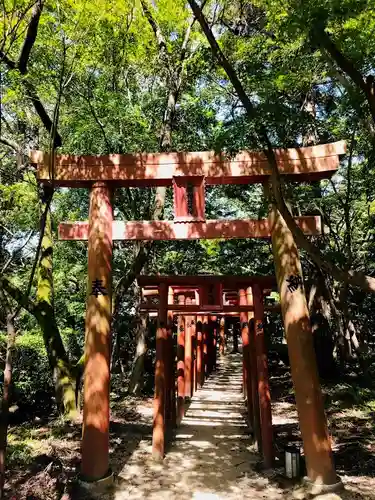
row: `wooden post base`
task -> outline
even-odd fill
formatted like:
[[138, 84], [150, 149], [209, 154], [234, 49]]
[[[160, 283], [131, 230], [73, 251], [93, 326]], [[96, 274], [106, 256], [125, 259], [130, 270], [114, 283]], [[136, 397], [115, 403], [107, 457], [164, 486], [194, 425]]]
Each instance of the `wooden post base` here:
[[93, 481], [87, 481], [84, 476], [79, 477], [78, 482], [79, 486], [90, 494], [94, 496], [104, 494], [112, 488], [114, 484], [114, 475], [110, 468], [107, 473], [103, 478]]

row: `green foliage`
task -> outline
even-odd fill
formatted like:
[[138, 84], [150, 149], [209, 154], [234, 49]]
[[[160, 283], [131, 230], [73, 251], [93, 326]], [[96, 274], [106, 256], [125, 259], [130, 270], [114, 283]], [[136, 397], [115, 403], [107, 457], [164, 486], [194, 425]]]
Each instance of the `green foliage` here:
[[[221, 150], [230, 157], [241, 149], [259, 149], [255, 133], [262, 122], [276, 147], [293, 147], [309, 142], [327, 142], [346, 138], [351, 155], [342, 161], [337, 176], [316, 186], [286, 184], [286, 193], [295, 214], [320, 213], [329, 232], [315, 241], [325, 256], [340, 265], [375, 275], [375, 181], [374, 128], [363, 93], [338, 70], [337, 66], [313, 41], [313, 29], [323, 26], [340, 49], [365, 76], [374, 71], [375, 17], [370, 0], [325, 1], [270, 0], [206, 2], [205, 13], [214, 24], [216, 37], [256, 107], [258, 118], [250, 122], [222, 69], [217, 65], [196, 21], [192, 26], [173, 122], [172, 145], [175, 151]], [[64, 143], [60, 151], [73, 154], [95, 154], [158, 151], [164, 114], [173, 78], [140, 2], [97, 0], [90, 2], [66, 0], [45, 4], [25, 77], [2, 62], [2, 134], [17, 144], [23, 154], [0, 142], [0, 271], [8, 261], [6, 274], [21, 291], [26, 291], [36, 249], [41, 203], [34, 172], [26, 161], [27, 148], [49, 150], [49, 135], [37, 115], [24, 85], [31, 82], [51, 117], [62, 82], [58, 129]], [[53, 294], [50, 298], [58, 326], [73, 362], [82, 355], [87, 284], [87, 246], [85, 242], [57, 242], [57, 223], [87, 219], [89, 202], [87, 189], [57, 189], [51, 205], [54, 237]], [[274, 272], [269, 242], [260, 240], [217, 241], [157, 242], [143, 272], [169, 274], [270, 274]], [[42, 339], [34, 317], [24, 311], [17, 317], [18, 340], [15, 373], [17, 400], [32, 403], [45, 395], [51, 397], [52, 383]], [[268, 211], [260, 185], [241, 186], [209, 186], [206, 190], [206, 210], [208, 218], [265, 218]], [[184, 1], [160, 0], [149, 3], [165, 41], [165, 48], [175, 68], [179, 67], [183, 40], [192, 15]], [[0, 26], [1, 47], [10, 59], [17, 61], [31, 13], [27, 1], [6, 2], [4, 21]], [[354, 321], [360, 344], [371, 354], [373, 348], [375, 299], [357, 290], [349, 290], [345, 315]], [[121, 359], [128, 371], [134, 354], [136, 295], [132, 287], [122, 298], [117, 321]], [[132, 204], [125, 189], [117, 189], [114, 201], [116, 220], [140, 220], [149, 218], [152, 197], [148, 190], [131, 188]], [[134, 243], [115, 243], [113, 265], [114, 289], [129, 270], [139, 249]], [[342, 285], [326, 277], [336, 306], [342, 314]], [[306, 283], [315, 283], [318, 276], [308, 257], [302, 254]], [[165, 219], [173, 219], [171, 189], [167, 193]], [[338, 329], [337, 319], [329, 319], [334, 338]], [[0, 328], [5, 329], [5, 316], [0, 306]], [[278, 326], [269, 334], [278, 339], [281, 331]], [[29, 296], [36, 297], [35, 279]]]
[[[48, 361], [42, 337], [39, 331], [35, 330], [23, 334], [17, 338], [14, 360], [14, 369], [13, 373], [14, 381], [14, 389], [12, 401], [20, 407], [27, 409], [36, 405], [39, 407], [39, 411], [42, 413], [44, 409], [52, 408], [53, 386], [48, 366]], [[4, 334], [1, 338], [1, 346], [2, 358], [4, 358], [6, 342]]]

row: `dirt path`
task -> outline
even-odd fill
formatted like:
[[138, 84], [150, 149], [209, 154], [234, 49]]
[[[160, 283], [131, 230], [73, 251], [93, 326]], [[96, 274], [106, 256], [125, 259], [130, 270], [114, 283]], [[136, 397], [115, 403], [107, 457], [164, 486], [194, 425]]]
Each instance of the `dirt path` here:
[[[172, 438], [163, 463], [155, 463], [151, 457], [152, 399], [135, 399], [118, 397], [113, 404], [110, 431], [110, 462], [116, 477], [115, 485], [112, 491], [98, 496], [101, 500], [134, 500], [138, 499], [161, 500], [213, 500], [256, 499], [286, 500], [307, 498], [305, 492], [287, 482], [283, 476], [283, 468], [277, 467], [268, 473], [256, 471], [259, 456], [253, 446], [244, 417], [245, 411], [241, 390], [242, 368], [240, 355], [228, 355], [220, 360], [218, 368], [192, 400], [184, 420]], [[48, 421], [27, 423], [11, 428], [8, 450], [7, 498], [14, 500], [85, 500], [93, 498], [79, 487], [81, 422], [65, 423], [59, 418]], [[373, 417], [361, 408], [350, 404], [348, 408], [337, 408], [336, 400], [341, 389], [337, 383], [330, 388], [329, 422], [332, 430], [337, 470], [347, 490], [339, 495], [318, 496], [319, 500], [375, 500]], [[283, 445], [290, 439], [299, 439], [298, 422], [289, 375], [276, 376], [274, 368], [271, 379], [273, 402], [273, 425], [276, 447], [282, 456]], [[359, 434], [361, 441], [356, 441]]]
[[263, 498], [274, 499], [285, 498], [285, 492], [272, 484], [268, 479], [254, 471], [254, 466], [260, 457], [254, 449], [244, 417], [245, 409], [241, 390], [242, 376], [241, 355], [227, 355], [219, 362], [217, 372], [208, 379], [202, 389], [198, 390], [191, 403], [162, 464], [155, 463], [150, 459], [151, 449], [149, 440], [142, 440], [119, 475], [119, 483], [113, 496], [114, 500], [132, 499], [195, 500], [248, 499]]

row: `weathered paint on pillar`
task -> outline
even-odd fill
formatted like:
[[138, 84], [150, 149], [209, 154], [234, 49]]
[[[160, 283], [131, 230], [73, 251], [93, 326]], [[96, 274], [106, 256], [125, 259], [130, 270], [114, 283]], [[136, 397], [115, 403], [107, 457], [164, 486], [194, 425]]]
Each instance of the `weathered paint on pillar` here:
[[[171, 407], [170, 414], [171, 427], [174, 428], [176, 427], [176, 375], [175, 358], [176, 360], [175, 351], [175, 345], [173, 333], [173, 312], [168, 310], [168, 338], [170, 346], [169, 351], [169, 357], [170, 355], [169, 363], [170, 383], [169, 387], [170, 399], [170, 403]], [[173, 290], [170, 286], [168, 289], [168, 304], [173, 304], [174, 295]]]
[[204, 316], [203, 319], [203, 382], [205, 381], [208, 376], [208, 343], [209, 335], [208, 320], [208, 316]]
[[[177, 390], [178, 394], [177, 401], [177, 422], [180, 423], [184, 415], [184, 411], [185, 407], [184, 403], [185, 399], [185, 353], [185, 316], [179, 314], [178, 318], [177, 329], [178, 327], [177, 338]], [[178, 300], [179, 305], [185, 305], [185, 299], [184, 295], [179, 295]]]
[[213, 318], [213, 326], [212, 330], [213, 336], [212, 349], [213, 347], [212, 360], [212, 366], [213, 370], [216, 370], [217, 364], [217, 349], [218, 329], [218, 323], [217, 318], [215, 315]]
[[[172, 394], [172, 355], [173, 349], [171, 339], [172, 341], [172, 332], [170, 322], [170, 311], [167, 311], [167, 337], [165, 353], [165, 423], [166, 429], [171, 424], [172, 414], [171, 402]], [[169, 305], [171, 298], [173, 302], [173, 291], [169, 286], [168, 291], [167, 299]]]
[[[192, 331], [191, 329], [192, 349], [192, 376], [191, 393], [191, 397], [193, 397], [194, 393], [197, 389], [197, 361], [196, 357], [197, 341], [197, 335], [196, 328], [197, 316], [193, 315], [191, 319], [192, 319], [191, 325]], [[198, 303], [196, 299], [198, 295], [195, 290], [195, 295], [191, 302], [193, 306]]]
[[197, 337], [197, 381], [199, 386], [202, 387], [204, 382], [204, 378], [203, 357], [203, 316], [197, 316], [197, 323], [196, 327]]
[[165, 438], [165, 432], [166, 424], [165, 417], [166, 387], [167, 378], [166, 374], [168, 367], [167, 359], [168, 349], [167, 318], [167, 307], [168, 295], [167, 286], [162, 283], [159, 287], [159, 293], [160, 299], [158, 321], [158, 326], [156, 334], [156, 350], [155, 373], [154, 415], [153, 420], [152, 454], [155, 459], [160, 460], [164, 458]]
[[213, 331], [212, 318], [210, 315], [208, 319], [207, 334], [207, 373], [208, 377], [212, 372], [213, 368], [213, 337]]
[[254, 316], [254, 329], [258, 388], [259, 406], [262, 450], [264, 464], [267, 469], [273, 467], [274, 457], [273, 436], [272, 423], [271, 400], [269, 385], [267, 354], [264, 333], [264, 316], [263, 293], [259, 285], [253, 285]]
[[269, 217], [272, 234], [272, 244], [277, 281], [280, 295], [281, 305], [293, 381], [306, 462], [307, 474], [310, 480], [320, 482], [324, 484], [333, 484], [337, 482], [337, 477], [333, 461], [330, 438], [328, 432], [317, 368], [316, 358], [314, 350], [312, 333], [303, 283], [302, 270], [298, 250], [292, 234], [278, 210], [272, 206]]
[[217, 316], [209, 316], [208, 327], [208, 373], [210, 374], [216, 367], [216, 345], [217, 323]]
[[[254, 318], [254, 312], [250, 311], [248, 314], [249, 336], [249, 350], [250, 362], [251, 384], [251, 393], [253, 408], [253, 429], [254, 443], [259, 451], [261, 451], [262, 442], [261, 435], [260, 410], [259, 403], [258, 385], [257, 364], [255, 341]], [[253, 296], [251, 286], [246, 291], [247, 301], [247, 305], [253, 305]]]
[[[185, 319], [186, 323], [185, 332], [185, 398], [189, 399], [191, 398], [192, 384], [192, 365], [193, 367], [192, 358], [192, 325], [193, 317], [189, 315]], [[192, 301], [188, 296], [185, 301], [186, 305], [191, 305]]]
[[220, 355], [224, 355], [225, 353], [225, 318], [223, 315], [220, 320], [220, 342], [219, 349]]
[[208, 318], [206, 330], [206, 347], [207, 351], [206, 360], [206, 378], [208, 378], [211, 372], [211, 359], [212, 353], [211, 355], [212, 350], [211, 345], [212, 334], [211, 329], [211, 323], [209, 317]]
[[[243, 381], [247, 403], [248, 422], [251, 429], [253, 429], [253, 422], [254, 418], [253, 411], [253, 402], [251, 388], [250, 354], [249, 335], [248, 318], [246, 312], [240, 312], [240, 319], [242, 340], [243, 360]], [[239, 305], [247, 305], [246, 293], [245, 289], [239, 289]]]
[[[194, 393], [197, 389], [197, 324], [196, 326], [197, 320], [197, 316], [193, 316], [192, 319], [192, 358], [193, 362], [192, 371], [192, 388], [191, 395], [192, 397]], [[195, 302], [193, 299], [193, 304], [195, 304]]]
[[82, 459], [81, 470], [83, 479], [96, 480], [104, 477], [109, 472], [109, 385], [110, 381], [111, 323], [111, 277], [112, 255], [112, 229], [113, 215], [110, 189], [106, 184], [97, 182], [93, 185], [90, 192], [88, 259], [88, 290], [85, 325], [85, 360], [82, 450]]

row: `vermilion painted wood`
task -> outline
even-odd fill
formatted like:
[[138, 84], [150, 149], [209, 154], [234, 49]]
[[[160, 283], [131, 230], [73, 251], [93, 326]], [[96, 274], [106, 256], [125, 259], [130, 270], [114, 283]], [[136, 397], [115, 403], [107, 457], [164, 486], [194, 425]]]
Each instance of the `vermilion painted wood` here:
[[204, 382], [203, 377], [204, 379], [203, 362], [203, 316], [197, 316], [197, 323], [196, 327], [197, 337], [197, 381], [199, 386], [202, 387]]
[[217, 366], [217, 345], [218, 341], [219, 327], [218, 320], [217, 316], [211, 316], [213, 325], [213, 346], [212, 344], [213, 350], [213, 370], [216, 370]]
[[[192, 316], [188, 315], [185, 318], [185, 398], [189, 399], [191, 398], [192, 382], [192, 328]], [[192, 300], [188, 296], [185, 300], [186, 306], [192, 306]]]
[[192, 377], [191, 392], [191, 396], [192, 398], [194, 394], [198, 387], [197, 380], [197, 318], [194, 314], [194, 316], [192, 316], [192, 323], [193, 321], [192, 328], [191, 336], [192, 356], [193, 364]]
[[[252, 430], [254, 429], [254, 420], [253, 405], [251, 387], [250, 353], [249, 336], [248, 318], [246, 312], [240, 312], [240, 318], [242, 341], [243, 363], [243, 382], [244, 392], [246, 396], [247, 406], [248, 419], [249, 425]], [[239, 301], [240, 305], [247, 305], [246, 294], [245, 289], [241, 288], [238, 293], [239, 293]]]
[[[205, 221], [205, 192], [204, 185], [205, 187], [204, 177], [199, 176], [197, 177], [189, 177], [179, 176], [177, 177], [173, 177], [172, 181], [174, 200], [174, 219], [178, 221], [187, 221], [191, 220], [200, 221]], [[191, 207], [189, 207], [189, 189], [191, 189], [192, 199]]]
[[[251, 392], [253, 411], [253, 427], [254, 443], [257, 447], [258, 451], [261, 451], [261, 441], [260, 418], [259, 406], [258, 383], [255, 345], [254, 328], [254, 310], [247, 312], [248, 322], [250, 366], [251, 378]], [[246, 301], [248, 306], [253, 306], [253, 298], [252, 287], [247, 287], [246, 292]]]
[[193, 188], [193, 216], [197, 219], [206, 220], [205, 213], [205, 182], [203, 177], [199, 178], [199, 182]]
[[188, 202], [187, 183], [181, 182], [184, 178], [178, 179], [180, 178], [174, 178], [173, 181], [174, 206], [174, 214], [175, 218], [183, 218], [189, 216], [188, 207]]
[[[173, 177], [178, 176], [192, 177], [197, 176], [205, 176], [207, 184], [218, 184], [263, 182], [271, 175], [267, 159], [263, 152], [242, 152], [231, 158], [212, 152], [194, 152], [192, 153], [167, 153], [90, 156], [56, 155], [54, 162], [55, 166], [53, 178], [55, 186], [76, 186], [98, 181], [116, 182], [116, 186], [142, 186], [171, 185]], [[346, 150], [345, 141], [310, 147], [281, 150], [274, 150], [280, 173], [293, 177], [301, 181], [309, 181], [329, 177], [337, 170], [339, 162], [338, 155], [344, 154]], [[30, 151], [30, 162], [38, 167], [38, 178], [40, 182], [49, 182], [51, 178], [49, 170], [50, 162], [49, 156], [39, 151]]]
[[[165, 401], [165, 417], [166, 427], [171, 426], [172, 428], [174, 424], [173, 421], [173, 405], [174, 371], [173, 367], [174, 361], [173, 330], [173, 312], [168, 309], [167, 318], [167, 338], [166, 373], [166, 378]], [[168, 286], [168, 305], [173, 305], [173, 290]]]
[[172, 287], [190, 287], [194, 289], [208, 283], [222, 283], [224, 288], [246, 288], [254, 283], [259, 284], [263, 288], [271, 289], [277, 285], [275, 276], [250, 275], [215, 275], [202, 274], [198, 275], [138, 275], [137, 280], [140, 287], [156, 287], [161, 283], [165, 283]]
[[[250, 354], [251, 383], [252, 399], [253, 403], [254, 427], [253, 426], [254, 443], [260, 453], [262, 449], [262, 443], [261, 424], [260, 417], [259, 400], [258, 389], [257, 366], [257, 362], [255, 346], [255, 339], [254, 320], [253, 316], [249, 321], [249, 332]], [[249, 300], [249, 293], [248, 298]]]
[[328, 432], [327, 423], [318, 372], [312, 332], [305, 292], [303, 285], [290, 289], [288, 281], [290, 276], [296, 276], [303, 280], [302, 269], [297, 246], [291, 233], [277, 209], [272, 207], [270, 217], [273, 229], [272, 241], [275, 269], [278, 283], [282, 312], [290, 362], [291, 374], [294, 386], [297, 407], [306, 463], [307, 475], [311, 481], [326, 485], [335, 484], [338, 480], [333, 460], [330, 437]]
[[254, 330], [258, 387], [259, 407], [260, 421], [261, 425], [262, 449], [264, 464], [267, 469], [273, 467], [274, 457], [273, 436], [272, 423], [271, 400], [268, 373], [268, 364], [266, 347], [264, 335], [264, 312], [262, 291], [258, 285], [253, 285], [254, 317]]
[[212, 372], [212, 336], [213, 338], [212, 331], [212, 324], [209, 315], [208, 319], [206, 337], [207, 351], [206, 374], [208, 378]]
[[209, 325], [208, 348], [208, 370], [209, 374], [211, 374], [215, 367], [215, 335], [216, 331], [215, 328], [216, 316], [214, 316], [210, 315], [208, 325]]
[[225, 353], [225, 318], [223, 317], [221, 317], [220, 322], [220, 343], [219, 347], [220, 355], [224, 355]]
[[[178, 393], [177, 404], [177, 423], [180, 424], [182, 419], [184, 415], [185, 403], [185, 315], [179, 315], [178, 317], [177, 326], [178, 330], [177, 337], [177, 389]], [[180, 306], [185, 304], [185, 296], [181, 294], [178, 298]]]
[[203, 319], [203, 381], [205, 381], [208, 375], [208, 351], [209, 333], [208, 316], [204, 314]]
[[[192, 370], [192, 384], [191, 397], [193, 397], [194, 393], [197, 389], [197, 325], [196, 327], [197, 320], [197, 316], [193, 314], [192, 319], [192, 365], [193, 363]], [[192, 300], [194, 306], [195, 305], [195, 299]]]
[[[157, 221], [113, 221], [113, 240], [184, 240], [207, 239], [235, 239], [258, 238], [271, 238], [271, 228], [268, 219], [256, 220], [246, 219], [248, 220], [208, 220], [204, 222], [193, 221], [189, 222]], [[59, 223], [58, 236], [60, 240], [88, 240], [88, 222]], [[305, 216], [295, 218], [297, 224], [306, 235], [316, 236], [321, 234], [321, 221], [320, 216]]]
[[[212, 309], [191, 305], [192, 306], [183, 306], [176, 304], [178, 305], [169, 306], [174, 313], [181, 314], [212, 314], [213, 312], [217, 315], [234, 315], [240, 312], [250, 312], [254, 311], [254, 306], [248, 305], [244, 306], [232, 305], [228, 306], [224, 306], [219, 310], [212, 311]], [[140, 310], [145, 311], [158, 311], [158, 305], [148, 304], [143, 304], [140, 306]], [[280, 304], [265, 305], [264, 307], [266, 311], [276, 312], [280, 312], [281, 310]]]
[[167, 356], [168, 349], [167, 348], [168, 341], [167, 328], [167, 308], [168, 294], [166, 284], [161, 284], [159, 289], [160, 297], [160, 305], [158, 319], [158, 326], [156, 336], [156, 350], [155, 373], [155, 386], [153, 423], [152, 454], [154, 458], [158, 460], [163, 459], [165, 447], [165, 411], [167, 380], [167, 369], [168, 365]]
[[[96, 480], [105, 476], [109, 468], [109, 400], [110, 365], [111, 323], [111, 287], [112, 247], [112, 224], [113, 216], [111, 202], [111, 192], [108, 186], [102, 182], [92, 186], [90, 194], [90, 202], [89, 215], [90, 221], [88, 259], [88, 287], [85, 324], [85, 372], [82, 445], [82, 462], [81, 466], [82, 476], [88, 480]], [[98, 279], [105, 293], [92, 294], [93, 284]]]

